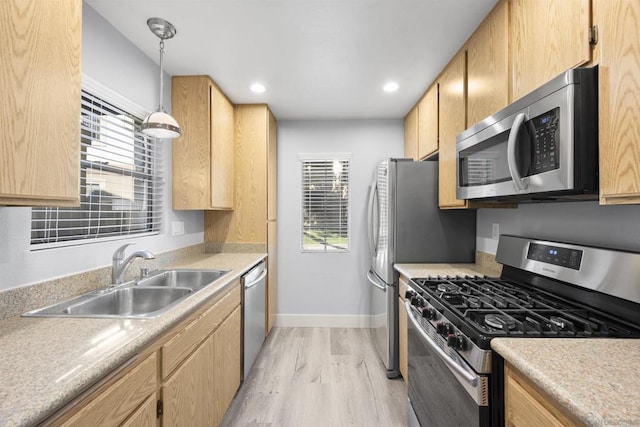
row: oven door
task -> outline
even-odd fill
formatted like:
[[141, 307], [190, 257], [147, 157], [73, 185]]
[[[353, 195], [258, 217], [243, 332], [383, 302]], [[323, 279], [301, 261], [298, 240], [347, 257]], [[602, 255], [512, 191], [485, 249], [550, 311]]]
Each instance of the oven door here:
[[433, 330], [427, 329], [421, 324], [422, 318], [407, 301], [406, 306], [408, 317], [408, 370], [409, 420], [415, 424], [416, 420], [421, 427], [436, 426], [440, 427], [457, 426], [489, 426], [491, 421], [489, 402], [489, 375], [478, 375], [452, 350], [448, 348], [441, 337]]

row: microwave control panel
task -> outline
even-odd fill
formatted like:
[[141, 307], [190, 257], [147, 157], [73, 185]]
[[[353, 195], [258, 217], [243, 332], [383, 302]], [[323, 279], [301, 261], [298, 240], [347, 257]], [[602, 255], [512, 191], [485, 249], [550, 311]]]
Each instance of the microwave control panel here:
[[559, 107], [538, 116], [529, 121], [535, 131], [533, 138], [532, 168], [531, 175], [542, 173], [559, 168]]

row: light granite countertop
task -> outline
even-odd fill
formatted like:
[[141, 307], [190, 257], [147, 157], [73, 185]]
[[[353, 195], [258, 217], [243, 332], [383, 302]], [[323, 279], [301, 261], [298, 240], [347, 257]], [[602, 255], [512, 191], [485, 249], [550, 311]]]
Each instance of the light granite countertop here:
[[565, 408], [588, 426], [640, 426], [640, 340], [624, 339], [562, 339], [540, 338], [531, 339], [503, 338], [496, 338], [491, 341], [492, 348], [550, 396], [558, 404]]
[[500, 271], [488, 268], [479, 264], [470, 263], [448, 264], [395, 264], [394, 267], [400, 273], [409, 278], [419, 278], [429, 276], [434, 276], [438, 275], [443, 276], [468, 275], [472, 276], [475, 275], [499, 276]]
[[219, 253], [198, 255], [170, 267], [209, 269], [227, 269], [232, 270], [213, 284], [181, 302], [164, 314], [154, 319], [146, 319], [26, 318], [16, 316], [0, 321], [0, 426], [13, 426], [32, 425], [47, 417], [123, 363], [132, 358], [135, 354], [207, 301], [216, 298], [236, 279], [265, 257], [265, 253]]

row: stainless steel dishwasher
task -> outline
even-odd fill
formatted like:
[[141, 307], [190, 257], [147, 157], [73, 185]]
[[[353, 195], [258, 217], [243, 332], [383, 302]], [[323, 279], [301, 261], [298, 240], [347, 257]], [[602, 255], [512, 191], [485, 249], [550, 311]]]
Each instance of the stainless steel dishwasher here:
[[242, 277], [242, 284], [243, 290], [242, 297], [243, 317], [242, 315], [243, 345], [243, 379], [246, 378], [265, 339], [266, 305], [266, 281], [267, 269], [263, 260]]

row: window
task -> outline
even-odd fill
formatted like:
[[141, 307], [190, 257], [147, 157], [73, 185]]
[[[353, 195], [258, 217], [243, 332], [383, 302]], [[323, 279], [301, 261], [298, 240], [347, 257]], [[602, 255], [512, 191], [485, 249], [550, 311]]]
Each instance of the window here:
[[328, 154], [318, 155], [300, 154], [302, 173], [302, 252], [347, 252], [349, 248], [349, 176], [350, 154]]
[[[156, 142], [140, 132], [140, 126], [144, 112], [131, 113], [127, 107], [119, 107], [120, 103], [106, 101], [114, 95], [101, 97], [83, 88], [81, 100], [80, 206], [71, 208], [61, 207], [33, 208], [31, 222], [31, 248], [35, 250], [55, 246], [92, 242], [97, 239], [120, 238], [134, 234], [158, 233], [161, 225], [163, 174], [160, 150], [156, 149]], [[140, 109], [132, 105], [131, 110]]]

